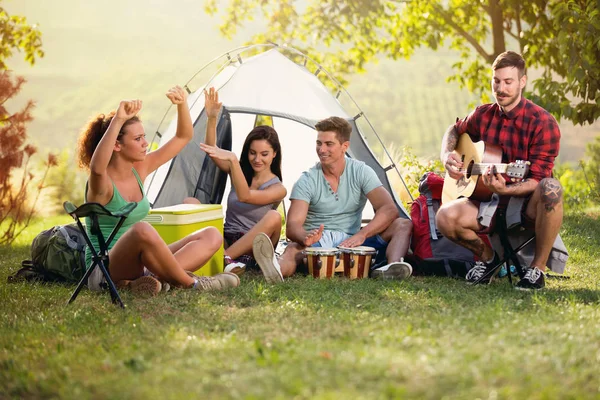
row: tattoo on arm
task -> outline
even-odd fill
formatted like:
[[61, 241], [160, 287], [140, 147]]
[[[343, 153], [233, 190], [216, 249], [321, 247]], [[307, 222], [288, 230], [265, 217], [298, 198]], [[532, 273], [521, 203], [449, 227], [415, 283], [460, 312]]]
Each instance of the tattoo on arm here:
[[476, 239], [468, 240], [462, 239], [458, 239], [454, 240], [454, 242], [466, 248], [471, 251], [477, 256], [481, 258], [485, 249], [485, 244], [481, 238], [477, 237]]
[[541, 195], [542, 203], [545, 208], [546, 212], [552, 212], [557, 205], [562, 201], [562, 195], [563, 189], [559, 182], [554, 179], [546, 179], [548, 178], [542, 180], [541, 184], [542, 186], [542, 197]]
[[456, 148], [458, 141], [459, 135], [456, 130], [452, 124], [445, 133], [442, 145], [441, 157], [443, 160], [444, 154], [452, 151]]

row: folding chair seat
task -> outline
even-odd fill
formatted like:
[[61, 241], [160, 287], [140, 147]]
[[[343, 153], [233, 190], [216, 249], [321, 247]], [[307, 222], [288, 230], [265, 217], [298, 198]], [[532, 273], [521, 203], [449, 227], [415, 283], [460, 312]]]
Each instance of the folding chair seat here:
[[[86, 242], [92, 254], [92, 265], [87, 270], [68, 302], [68, 304], [72, 303], [78, 295], [83, 286], [87, 284], [88, 278], [96, 267], [100, 269], [108, 285], [111, 297], [113, 303], [117, 303], [124, 309], [124, 305], [108, 272], [109, 258], [108, 249], [116, 234], [128, 216], [136, 207], [137, 203], [133, 202], [127, 204], [120, 209], [114, 212], [109, 211], [103, 206], [97, 203], [86, 203], [78, 207], [72, 203], [67, 201], [63, 205], [66, 212], [73, 217], [76, 222], [78, 227], [84, 236]], [[104, 238], [99, 225], [98, 216], [107, 216], [119, 219], [108, 238]], [[90, 231], [97, 239], [99, 248], [96, 249], [91, 242], [86, 229], [83, 225], [80, 219], [90, 217], [91, 223]]]

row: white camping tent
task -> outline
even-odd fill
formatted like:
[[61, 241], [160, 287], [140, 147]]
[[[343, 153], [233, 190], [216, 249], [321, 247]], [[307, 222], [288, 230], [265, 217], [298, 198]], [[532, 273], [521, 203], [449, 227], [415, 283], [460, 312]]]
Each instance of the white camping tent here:
[[[204, 139], [206, 124], [203, 89], [214, 86], [219, 92], [219, 98], [223, 105], [217, 129], [217, 146], [234, 151], [239, 156], [244, 140], [255, 124], [258, 115], [272, 117], [273, 125], [279, 135], [282, 148], [282, 176], [289, 195], [293, 185], [302, 172], [314, 165], [318, 160], [315, 149], [316, 133], [314, 123], [331, 115], [346, 118], [353, 126], [349, 156], [364, 161], [374, 169], [385, 186], [392, 194], [403, 216], [409, 217], [390, 185], [387, 172], [394, 172], [400, 175], [380, 140], [390, 164], [385, 168], [378, 162], [359, 129], [357, 121], [362, 120], [372, 129], [371, 125], [353, 100], [349, 104], [354, 104], [358, 111], [355, 117], [348, 113], [338, 99], [342, 93], [351, 100], [345, 89], [319, 66], [295, 49], [273, 45], [254, 45], [234, 50], [209, 63], [222, 62], [221, 68], [201, 87], [192, 92], [189, 81], [186, 87], [190, 93], [188, 101], [194, 126], [194, 138], [175, 159], [159, 168], [156, 172], [148, 177], [145, 183], [148, 199], [154, 208], [180, 203], [183, 198], [190, 196], [198, 198], [202, 203], [220, 203], [229, 193], [229, 181], [198, 146]], [[161, 146], [175, 134], [177, 119], [173, 119], [163, 132], [159, 126], [155, 140]], [[338, 89], [334, 96], [319, 79], [318, 74], [324, 74]], [[370, 206], [366, 206], [362, 219], [370, 219], [374, 213]], [[285, 199], [285, 207], [289, 210], [289, 199]], [[308, 70], [314, 63], [315, 73]]]

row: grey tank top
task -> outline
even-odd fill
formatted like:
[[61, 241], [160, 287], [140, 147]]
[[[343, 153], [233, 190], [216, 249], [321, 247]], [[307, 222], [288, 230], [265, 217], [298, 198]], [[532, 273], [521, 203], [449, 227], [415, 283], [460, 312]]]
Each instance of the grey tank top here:
[[[246, 233], [257, 223], [264, 217], [269, 210], [277, 209], [279, 202], [262, 206], [240, 202], [233, 186], [228, 196], [226, 216], [224, 226], [224, 232], [229, 234], [234, 233]], [[263, 190], [272, 185], [280, 182], [279, 177], [275, 177], [260, 186], [257, 190]]]

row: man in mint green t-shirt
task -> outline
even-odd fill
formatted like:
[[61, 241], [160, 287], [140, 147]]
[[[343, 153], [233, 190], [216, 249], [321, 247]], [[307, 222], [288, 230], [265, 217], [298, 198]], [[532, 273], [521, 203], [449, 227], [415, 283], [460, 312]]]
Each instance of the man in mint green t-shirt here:
[[[399, 217], [399, 212], [391, 196], [383, 186], [375, 172], [363, 162], [346, 157], [352, 127], [344, 118], [330, 117], [316, 124], [318, 135], [316, 143], [319, 162], [303, 174], [295, 184], [290, 197], [291, 204], [287, 219], [286, 233], [291, 242], [280, 259], [275, 258], [270, 239], [260, 236], [255, 239], [253, 250], [255, 257], [268, 280], [272, 282], [281, 281], [281, 276], [291, 276], [302, 259], [302, 251], [307, 247], [354, 247], [362, 245], [376, 248], [379, 252], [378, 263], [371, 276], [402, 280], [412, 274], [412, 267], [403, 260], [409, 246], [412, 224], [409, 219]], [[368, 199], [375, 210], [374, 218], [361, 229], [362, 211]]]

